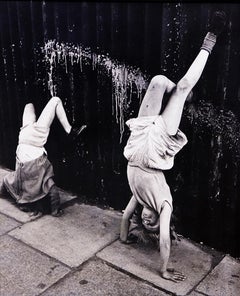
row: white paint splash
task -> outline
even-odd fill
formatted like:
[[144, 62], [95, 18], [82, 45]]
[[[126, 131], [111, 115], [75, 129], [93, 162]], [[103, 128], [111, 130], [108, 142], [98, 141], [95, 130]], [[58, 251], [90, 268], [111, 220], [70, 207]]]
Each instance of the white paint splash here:
[[92, 65], [92, 70], [107, 74], [112, 79], [112, 115], [115, 116], [116, 121], [119, 125], [120, 133], [120, 143], [121, 143], [124, 130], [125, 121], [124, 114], [128, 108], [132, 98], [133, 90], [136, 89], [140, 105], [142, 99], [143, 93], [146, 89], [148, 84], [146, 81], [148, 80], [146, 76], [142, 74], [139, 68], [135, 68], [124, 64], [121, 64], [117, 61], [110, 58], [109, 56], [92, 52], [90, 48], [79, 46], [81, 45], [74, 45], [63, 43], [59, 43], [54, 40], [49, 40], [42, 49], [44, 54], [45, 62], [49, 64], [48, 81], [48, 88], [52, 96], [57, 96], [57, 89], [53, 76], [55, 64], [63, 65], [67, 74], [69, 70], [68, 65], [78, 64], [81, 72], [84, 71], [84, 65]]
[[115, 116], [116, 121], [119, 125], [120, 133], [120, 142], [122, 141], [122, 137], [124, 130], [125, 119], [124, 114], [130, 103], [132, 98], [133, 89], [136, 89], [140, 105], [142, 99], [143, 91], [145, 91], [147, 87], [147, 78], [141, 72], [139, 68], [135, 68], [124, 64], [121, 64], [115, 60], [110, 59], [107, 55], [99, 54], [92, 52], [90, 48], [85, 48], [79, 45], [72, 45], [63, 43], [59, 43], [54, 40], [47, 41], [42, 49], [44, 54], [45, 62], [49, 64], [48, 79], [48, 88], [52, 96], [57, 96], [57, 88], [54, 82], [53, 72], [56, 64], [63, 65], [67, 74], [69, 70], [68, 65], [80, 64], [79, 65], [81, 73], [84, 69], [84, 65], [92, 65], [92, 71], [96, 70], [100, 73], [106, 73], [112, 79], [112, 115]]

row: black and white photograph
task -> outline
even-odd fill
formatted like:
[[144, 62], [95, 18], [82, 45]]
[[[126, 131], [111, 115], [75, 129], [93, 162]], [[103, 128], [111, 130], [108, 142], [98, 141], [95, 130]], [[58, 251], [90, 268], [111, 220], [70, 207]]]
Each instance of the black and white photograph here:
[[240, 2], [143, 1], [40, 1], [0, 1], [0, 243], [0, 296], [240, 296], [240, 29]]

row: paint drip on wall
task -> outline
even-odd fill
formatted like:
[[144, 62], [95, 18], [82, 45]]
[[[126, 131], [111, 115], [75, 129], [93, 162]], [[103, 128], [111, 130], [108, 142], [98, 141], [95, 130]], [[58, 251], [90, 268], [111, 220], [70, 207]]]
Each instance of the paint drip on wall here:
[[83, 72], [85, 65], [92, 65], [92, 71], [98, 71], [99, 74], [103, 73], [108, 76], [112, 83], [112, 114], [119, 125], [120, 139], [121, 144], [125, 123], [125, 111], [129, 108], [129, 104], [131, 103], [132, 96], [135, 91], [140, 104], [143, 98], [143, 94], [146, 90], [148, 85], [148, 78], [143, 74], [139, 68], [135, 68], [131, 66], [119, 63], [118, 61], [112, 59], [107, 55], [95, 53], [89, 48], [83, 47], [80, 45], [75, 45], [64, 43], [59, 43], [54, 40], [49, 40], [42, 48], [45, 62], [48, 64], [48, 88], [52, 96], [57, 96], [56, 78], [54, 72], [55, 67], [58, 65], [62, 65], [65, 69], [66, 73], [69, 73], [69, 65], [73, 65], [75, 64], [79, 65], [80, 71]]

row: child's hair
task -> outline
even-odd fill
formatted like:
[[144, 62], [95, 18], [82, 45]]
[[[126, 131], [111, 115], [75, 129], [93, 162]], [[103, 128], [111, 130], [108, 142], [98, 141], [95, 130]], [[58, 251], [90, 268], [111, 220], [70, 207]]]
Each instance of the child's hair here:
[[[131, 232], [132, 233], [136, 236], [137, 236], [137, 240], [139, 243], [150, 244], [159, 249], [159, 227], [155, 228], [158, 230], [154, 231], [150, 231], [144, 226], [146, 225], [142, 224], [141, 214], [143, 207], [139, 204], [136, 209], [132, 218], [132, 222], [137, 225]], [[178, 236], [175, 230], [175, 227], [174, 222], [176, 219], [175, 215], [172, 214], [171, 218], [170, 227], [170, 236], [171, 242], [176, 241], [174, 240], [179, 240]], [[159, 220], [158, 218], [158, 222], [159, 224]]]

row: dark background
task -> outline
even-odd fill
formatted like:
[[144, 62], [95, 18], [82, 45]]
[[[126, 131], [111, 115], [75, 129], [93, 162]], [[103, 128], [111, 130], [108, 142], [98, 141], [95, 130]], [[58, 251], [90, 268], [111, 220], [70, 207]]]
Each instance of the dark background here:
[[232, 3], [214, 3], [108, 2], [0, 1], [0, 165], [14, 169], [17, 140], [24, 105], [27, 99], [33, 99], [38, 114], [53, 94], [59, 96], [63, 101], [70, 122], [79, 125], [86, 122], [90, 129], [74, 147], [69, 144], [59, 123], [54, 121], [46, 148], [55, 171], [57, 185], [63, 188], [86, 196], [87, 201], [110, 206], [119, 210], [124, 209], [131, 195], [126, 178], [126, 161], [122, 155], [129, 133], [123, 122], [136, 115], [141, 101], [151, 77], [158, 74], [164, 74], [176, 82], [183, 76], [198, 52], [206, 32], [207, 24], [213, 11], [222, 8], [227, 14], [229, 24], [218, 40], [200, 80], [194, 89], [194, 101], [185, 107], [180, 129], [188, 136], [189, 144], [176, 156], [174, 169], [165, 172], [173, 195], [177, 232], [198, 241], [238, 257], [240, 256], [240, 205], [239, 188], [240, 130], [239, 126], [240, 108], [240, 44], [239, 40], [240, 22], [240, 5]]

